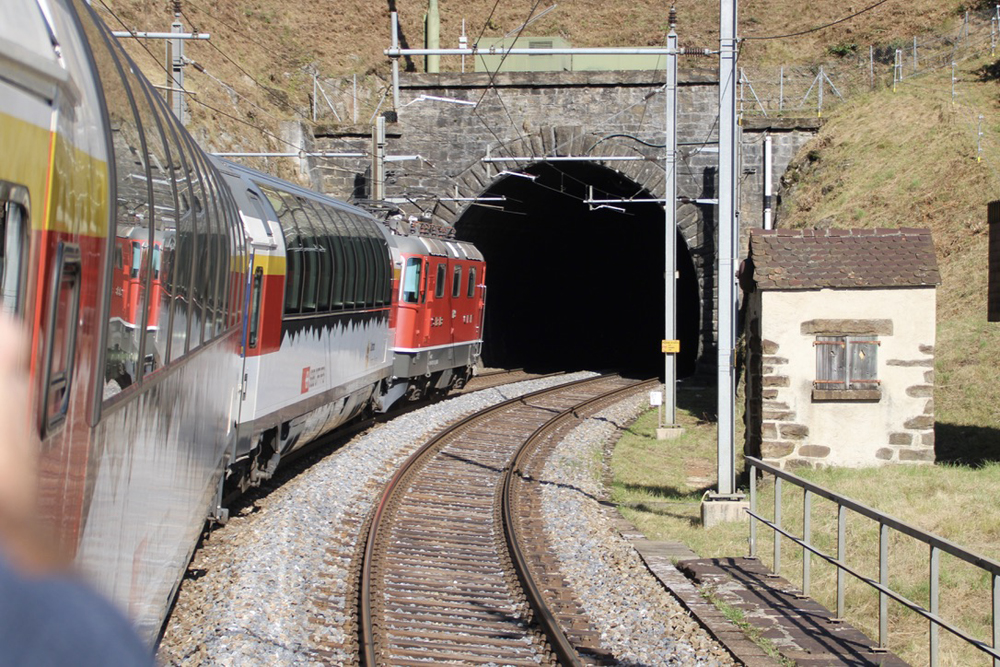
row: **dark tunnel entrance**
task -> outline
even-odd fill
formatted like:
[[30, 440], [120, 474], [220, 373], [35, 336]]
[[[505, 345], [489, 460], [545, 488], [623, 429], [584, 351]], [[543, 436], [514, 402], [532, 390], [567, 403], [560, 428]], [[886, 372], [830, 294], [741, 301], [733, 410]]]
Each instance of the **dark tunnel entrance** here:
[[[664, 359], [659, 347], [664, 333], [664, 213], [660, 204], [612, 204], [622, 210], [585, 204], [592, 186], [594, 199], [653, 198], [651, 194], [615, 170], [585, 162], [537, 163], [496, 180], [483, 197], [505, 196], [507, 201], [471, 206], [456, 223], [457, 238], [474, 242], [485, 255], [487, 266], [487, 297], [483, 357], [485, 366], [539, 370], [620, 369], [648, 376], [663, 375]], [[679, 233], [677, 239], [677, 331], [682, 347], [677, 363], [678, 378], [694, 373], [697, 358], [700, 304], [695, 269], [688, 249]]]

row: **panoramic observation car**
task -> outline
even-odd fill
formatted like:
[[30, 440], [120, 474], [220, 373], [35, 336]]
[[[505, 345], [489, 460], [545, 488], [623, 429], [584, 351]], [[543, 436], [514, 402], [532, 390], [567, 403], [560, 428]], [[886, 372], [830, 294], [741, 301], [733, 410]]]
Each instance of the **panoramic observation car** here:
[[10, 0], [0, 27], [0, 280], [2, 310], [20, 320], [30, 339], [29, 443], [39, 452], [38, 494], [40, 514], [61, 549], [96, 588], [120, 604], [149, 643], [155, 642], [207, 517], [226, 518], [220, 500], [225, 482], [244, 488], [272, 475], [282, 455], [354, 418], [399, 401], [461, 385], [472, 374], [481, 347], [485, 265], [473, 246], [396, 221], [388, 224], [362, 209], [204, 154], [84, 0]]

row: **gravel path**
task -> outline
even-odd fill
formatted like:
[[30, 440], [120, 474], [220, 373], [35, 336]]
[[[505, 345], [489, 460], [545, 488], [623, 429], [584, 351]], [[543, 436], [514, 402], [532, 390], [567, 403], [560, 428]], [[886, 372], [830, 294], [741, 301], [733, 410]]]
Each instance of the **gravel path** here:
[[[391, 473], [431, 434], [460, 417], [521, 394], [594, 375], [579, 373], [525, 382], [454, 398], [410, 413], [357, 438], [257, 502], [212, 535], [199, 550], [190, 568], [202, 575], [185, 581], [157, 654], [160, 664], [182, 665], [345, 664], [357, 658], [335, 647], [352, 645], [343, 628], [351, 614], [345, 608], [348, 568], [361, 524]], [[560, 446], [550, 479], [559, 479], [546, 490], [552, 501], [549, 523], [569, 578], [580, 587], [580, 595], [606, 643], [625, 665], [730, 664], [728, 659], [716, 661], [712, 656], [723, 654], [648, 573], [629, 546], [616, 535], [596, 499], [601, 496], [599, 452], [605, 440], [643, 408], [641, 396], [585, 422]], [[316, 577], [319, 570], [333, 571], [331, 576]], [[322, 619], [321, 631], [310, 619]], [[684, 637], [675, 643], [668, 636]]]
[[634, 550], [614, 529], [606, 510], [598, 501], [607, 495], [602, 483], [604, 445], [630, 424], [647, 406], [648, 397], [644, 393], [610, 407], [579, 425], [559, 444], [547, 463], [540, 481], [544, 486], [542, 507], [550, 543], [561, 563], [560, 570], [569, 582], [596, 630], [600, 631], [602, 642], [623, 665], [733, 665], [729, 653], [719, 646], [649, 572]]

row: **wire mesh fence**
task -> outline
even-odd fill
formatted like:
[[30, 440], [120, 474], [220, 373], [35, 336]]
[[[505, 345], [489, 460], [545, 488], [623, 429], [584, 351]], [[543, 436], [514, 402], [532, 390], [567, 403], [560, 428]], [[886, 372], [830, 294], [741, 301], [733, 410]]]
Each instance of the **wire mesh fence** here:
[[830, 46], [829, 52], [838, 58], [822, 66], [799, 67], [748, 67], [741, 69], [739, 85], [740, 113], [746, 116], [783, 116], [822, 115], [841, 101], [853, 95], [881, 88], [897, 86], [908, 79], [929, 72], [953, 67], [954, 63], [989, 53], [995, 56], [1000, 45], [1000, 4], [988, 10], [967, 10], [957, 28], [949, 34], [916, 36], [910, 39], [899, 39], [885, 44], [864, 46], [846, 42]]

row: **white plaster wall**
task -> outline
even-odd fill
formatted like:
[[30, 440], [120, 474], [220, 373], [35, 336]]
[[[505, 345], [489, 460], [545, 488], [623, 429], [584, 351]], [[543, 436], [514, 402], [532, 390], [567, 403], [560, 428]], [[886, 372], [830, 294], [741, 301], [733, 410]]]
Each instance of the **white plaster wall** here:
[[[876, 460], [875, 452], [887, 444], [890, 432], [905, 432], [904, 422], [923, 413], [927, 398], [911, 398], [906, 392], [907, 387], [925, 384], [924, 375], [932, 366], [889, 366], [889, 360], [931, 360], [934, 354], [920, 352], [920, 345], [933, 346], [935, 342], [936, 291], [932, 287], [882, 290], [763, 291], [762, 296], [762, 338], [779, 344], [776, 356], [788, 359], [788, 365], [776, 367], [776, 371], [789, 377], [790, 387], [780, 387], [776, 401], [786, 403], [795, 416], [794, 422], [808, 426], [809, 434], [803, 443], [829, 447], [831, 452], [824, 463], [853, 467], [876, 465], [885, 462]], [[815, 375], [815, 335], [801, 334], [801, 323], [815, 319], [890, 319], [893, 323], [893, 335], [879, 336], [878, 377], [882, 382], [882, 397], [878, 403], [850, 402], [813, 402], [811, 397]]]

